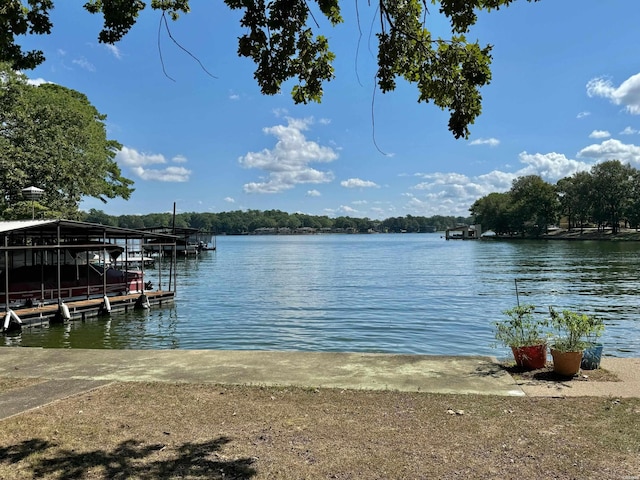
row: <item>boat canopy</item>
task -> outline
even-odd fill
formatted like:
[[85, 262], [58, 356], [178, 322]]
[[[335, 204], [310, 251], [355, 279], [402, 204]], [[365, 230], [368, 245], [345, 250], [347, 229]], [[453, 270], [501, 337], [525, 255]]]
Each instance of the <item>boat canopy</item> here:
[[53, 238], [57, 239], [59, 234], [62, 239], [77, 237], [87, 239], [89, 238], [98, 239], [105, 237], [110, 239], [140, 238], [144, 239], [161, 237], [169, 243], [175, 242], [177, 237], [166, 232], [146, 232], [142, 230], [124, 228], [92, 223], [69, 220], [57, 219], [55, 220], [35, 220], [13, 221], [0, 221], [0, 232], [3, 236], [12, 235], [30, 234], [44, 238]]
[[[164, 244], [175, 247], [177, 237], [172, 235], [77, 221], [57, 219], [51, 220], [0, 221], [0, 284], [0, 299], [8, 310], [10, 302], [28, 298], [43, 299], [55, 296], [60, 304], [65, 298], [77, 296], [80, 292], [88, 297], [93, 294], [97, 284], [101, 284], [100, 294], [106, 295], [108, 285], [116, 282], [108, 276], [119, 275], [128, 289], [132, 272], [118, 273], [106, 267], [100, 272], [97, 264], [90, 268], [88, 252], [106, 252], [113, 261], [126, 251], [129, 241], [143, 246], [147, 242], [161, 238]], [[138, 286], [143, 275], [143, 270], [135, 289], [142, 289]], [[78, 267], [82, 264], [87, 264], [87, 269]], [[169, 271], [169, 286], [173, 282]], [[117, 291], [123, 290], [118, 284]], [[103, 255], [103, 263], [108, 263]]]

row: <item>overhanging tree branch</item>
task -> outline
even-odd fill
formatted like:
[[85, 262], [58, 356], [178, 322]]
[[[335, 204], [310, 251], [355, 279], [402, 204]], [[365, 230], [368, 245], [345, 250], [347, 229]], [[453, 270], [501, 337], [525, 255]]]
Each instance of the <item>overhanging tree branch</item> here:
[[[449, 129], [456, 138], [468, 138], [470, 126], [481, 112], [481, 88], [491, 81], [491, 45], [481, 47], [478, 42], [470, 43], [464, 36], [477, 21], [479, 11], [490, 11], [511, 5], [515, 0], [378, 0], [373, 5], [379, 18], [377, 83], [383, 93], [395, 90], [397, 76], [416, 86], [419, 102], [432, 103], [450, 112]], [[295, 103], [320, 102], [323, 96], [323, 85], [334, 78], [334, 55], [325, 36], [316, 34], [308, 24], [310, 20], [316, 30], [321, 28], [308, 0], [223, 0], [230, 9], [244, 11], [240, 24], [249, 31], [238, 39], [238, 55], [252, 59], [256, 65], [254, 77], [264, 94], [273, 95], [279, 93], [284, 82], [293, 80], [297, 82], [290, 91]], [[16, 36], [26, 34], [48, 34], [51, 28], [49, 13], [55, 0], [12, 0], [3, 4], [0, 19], [0, 61], [9, 61], [14, 69], [32, 69], [45, 59], [41, 51], [23, 52], [16, 43]], [[103, 27], [98, 36], [99, 41], [111, 44], [120, 40], [135, 24], [140, 13], [147, 5], [141, 0], [88, 0], [84, 5], [85, 10], [103, 17]], [[189, 0], [151, 0], [151, 8], [162, 12], [161, 21], [172, 41], [195, 60], [207, 74], [214, 78], [199, 60], [173, 38], [165, 15], [177, 20], [180, 14], [189, 12]], [[429, 12], [428, 3], [439, 6], [439, 12], [450, 20], [452, 36], [449, 40], [433, 39], [426, 25]], [[339, 0], [313, 0], [332, 27], [342, 22]], [[356, 14], [359, 29], [360, 10], [356, 2]], [[160, 51], [163, 72], [167, 75]]]

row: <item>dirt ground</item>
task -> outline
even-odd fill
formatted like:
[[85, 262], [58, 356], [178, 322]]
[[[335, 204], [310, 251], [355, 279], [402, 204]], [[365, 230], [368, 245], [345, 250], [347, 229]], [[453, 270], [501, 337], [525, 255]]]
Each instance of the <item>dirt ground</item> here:
[[[475, 478], [640, 479], [640, 399], [594, 398], [535, 398], [315, 389], [145, 383], [116, 383], [0, 421], [0, 479], [175, 479], [392, 479]], [[22, 385], [0, 382], [3, 388], [18, 388]]]

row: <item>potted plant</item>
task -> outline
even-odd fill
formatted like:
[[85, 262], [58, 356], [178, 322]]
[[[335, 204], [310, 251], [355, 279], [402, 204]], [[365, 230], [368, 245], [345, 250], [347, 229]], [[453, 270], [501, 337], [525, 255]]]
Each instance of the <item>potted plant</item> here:
[[590, 345], [588, 339], [601, 332], [602, 326], [598, 327], [598, 321], [592, 316], [568, 310], [564, 310], [560, 313], [556, 312], [551, 306], [549, 309], [552, 324], [556, 332], [551, 348], [551, 352], [554, 364], [554, 372], [560, 375], [570, 377], [578, 373], [581, 363], [583, 355], [583, 351]]
[[534, 317], [535, 306], [531, 305], [519, 305], [503, 312], [508, 317], [501, 321], [494, 322], [496, 340], [502, 344], [511, 348], [517, 366], [525, 369], [532, 370], [542, 368], [546, 365], [547, 355], [546, 328], [548, 324], [548, 319], [538, 319]]

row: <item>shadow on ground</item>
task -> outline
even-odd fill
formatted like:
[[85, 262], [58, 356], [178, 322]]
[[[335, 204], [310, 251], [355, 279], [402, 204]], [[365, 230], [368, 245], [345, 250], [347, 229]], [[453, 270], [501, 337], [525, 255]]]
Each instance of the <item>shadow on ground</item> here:
[[[0, 448], [0, 463], [14, 465], [19, 462], [26, 462], [33, 471], [34, 478], [57, 478], [62, 480], [84, 478], [97, 474], [104, 478], [168, 479], [172, 478], [233, 479], [248, 479], [256, 474], [251, 458], [231, 459], [223, 459], [215, 454], [224, 446], [232, 440], [226, 437], [219, 438], [199, 443], [190, 443], [168, 447], [162, 444], [146, 445], [139, 441], [131, 439], [123, 441], [111, 451], [97, 450], [83, 452], [61, 449], [54, 443], [41, 439], [31, 439], [12, 446]], [[161, 452], [170, 447], [170, 458], [157, 458]], [[32, 460], [28, 458], [31, 454], [36, 454]], [[25, 470], [24, 464], [20, 469]]]
[[487, 363], [479, 366], [469, 375], [480, 377], [489, 377], [498, 378], [502, 377], [508, 373], [513, 373], [500, 364], [491, 363]]
[[559, 383], [564, 383], [570, 381], [574, 381], [586, 382], [590, 381], [605, 382], [619, 382], [620, 380], [615, 373], [609, 371], [601, 368], [594, 370], [581, 370], [579, 374], [569, 377], [560, 375], [553, 371], [553, 365], [548, 365], [541, 369], [533, 370], [527, 370], [517, 366], [515, 365], [499, 365], [498, 368], [512, 375], [516, 381], [528, 380], [531, 381]]

